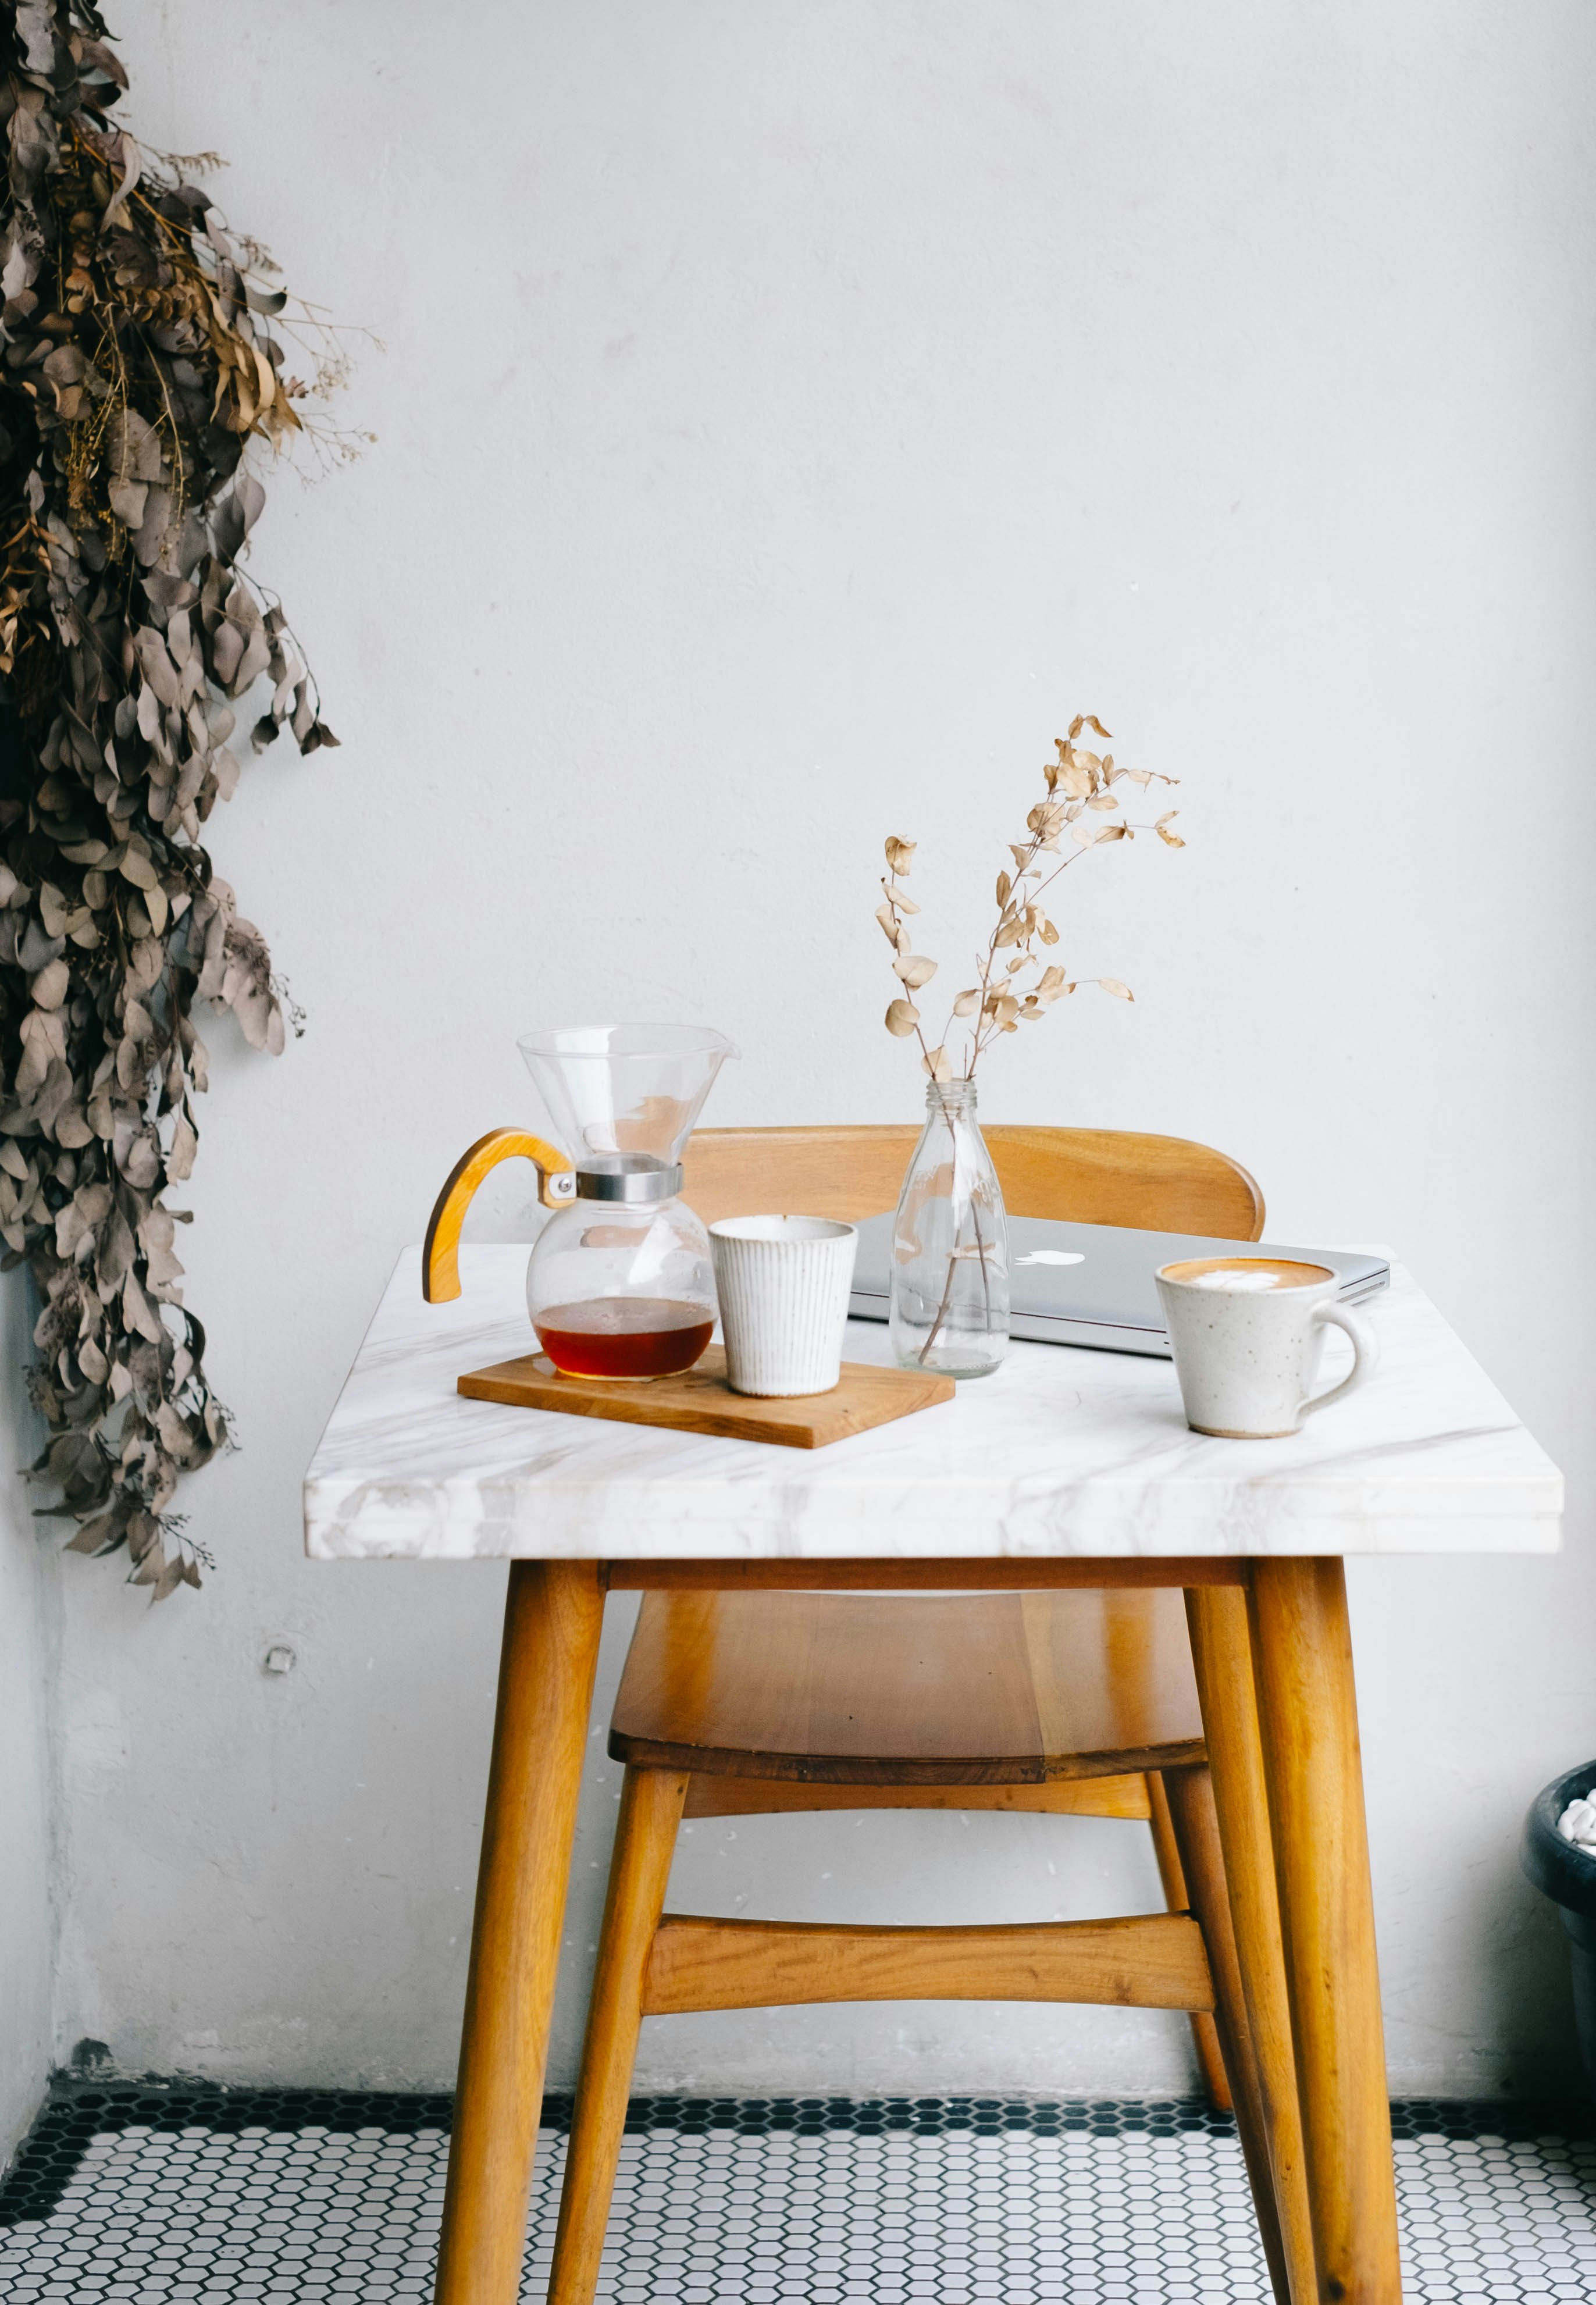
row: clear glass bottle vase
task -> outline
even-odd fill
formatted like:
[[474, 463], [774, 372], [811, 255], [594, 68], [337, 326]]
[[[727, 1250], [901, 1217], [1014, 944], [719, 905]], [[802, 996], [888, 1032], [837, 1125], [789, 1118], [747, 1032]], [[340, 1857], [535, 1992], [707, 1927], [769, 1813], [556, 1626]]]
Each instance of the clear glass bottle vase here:
[[905, 1176], [895, 1220], [890, 1303], [890, 1336], [898, 1365], [963, 1377], [980, 1376], [998, 1368], [1007, 1350], [1009, 1300], [1007, 1232], [1001, 1187], [978, 1124], [976, 1086], [972, 1081], [955, 1080], [928, 1085], [925, 1125]]

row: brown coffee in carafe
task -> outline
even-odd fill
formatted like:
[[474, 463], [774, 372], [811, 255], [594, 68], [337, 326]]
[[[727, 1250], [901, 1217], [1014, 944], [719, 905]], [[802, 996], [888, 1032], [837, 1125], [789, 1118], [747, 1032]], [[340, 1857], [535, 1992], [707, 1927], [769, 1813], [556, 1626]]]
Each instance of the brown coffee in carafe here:
[[563, 1374], [591, 1379], [645, 1379], [677, 1374], [693, 1365], [709, 1344], [714, 1317], [702, 1306], [667, 1299], [643, 1297], [598, 1297], [581, 1302], [543, 1307], [534, 1318], [534, 1328], [546, 1353]]

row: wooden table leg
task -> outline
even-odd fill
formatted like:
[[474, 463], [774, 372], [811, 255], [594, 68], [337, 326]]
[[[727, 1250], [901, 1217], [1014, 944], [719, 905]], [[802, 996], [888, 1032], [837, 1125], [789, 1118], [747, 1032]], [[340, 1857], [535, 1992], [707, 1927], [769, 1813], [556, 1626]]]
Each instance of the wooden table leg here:
[[560, 1938], [603, 1609], [598, 1565], [587, 1562], [517, 1561], [511, 1567], [435, 2305], [514, 2305], [518, 2293]]
[[1255, 1560], [1251, 1591], [1252, 1643], [1303, 2123], [1304, 2156], [1320, 2296], [1325, 2305], [1401, 2305], [1394, 2168], [1352, 1657], [1342, 1561], [1338, 1558]]
[[1246, 1595], [1237, 1586], [1187, 1589], [1186, 1607], [1220, 1839], [1234, 1937], [1259, 2085], [1261, 2120], [1272, 2177], [1280, 2247], [1292, 2305], [1317, 2305], [1318, 2290], [1264, 1770], [1253, 1681]]

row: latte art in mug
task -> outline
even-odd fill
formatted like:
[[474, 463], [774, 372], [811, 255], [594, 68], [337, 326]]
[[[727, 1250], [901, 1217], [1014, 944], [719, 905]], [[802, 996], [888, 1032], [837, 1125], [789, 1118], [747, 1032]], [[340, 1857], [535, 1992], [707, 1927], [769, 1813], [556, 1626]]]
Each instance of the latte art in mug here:
[[1278, 1258], [1230, 1258], [1179, 1261], [1161, 1269], [1169, 1280], [1205, 1290], [1252, 1294], [1306, 1287], [1337, 1279], [1329, 1267]]

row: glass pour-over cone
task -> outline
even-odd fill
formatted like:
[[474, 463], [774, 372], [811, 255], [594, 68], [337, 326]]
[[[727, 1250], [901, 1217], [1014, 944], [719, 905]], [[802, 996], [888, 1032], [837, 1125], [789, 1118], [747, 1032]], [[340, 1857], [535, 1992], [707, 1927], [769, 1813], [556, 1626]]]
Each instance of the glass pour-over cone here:
[[723, 1061], [738, 1052], [725, 1036], [706, 1027], [631, 1024], [608, 1026], [556, 1028], [526, 1034], [517, 1044], [579, 1172], [586, 1166], [613, 1168], [615, 1155], [647, 1155], [637, 1166], [675, 1167]]

